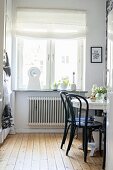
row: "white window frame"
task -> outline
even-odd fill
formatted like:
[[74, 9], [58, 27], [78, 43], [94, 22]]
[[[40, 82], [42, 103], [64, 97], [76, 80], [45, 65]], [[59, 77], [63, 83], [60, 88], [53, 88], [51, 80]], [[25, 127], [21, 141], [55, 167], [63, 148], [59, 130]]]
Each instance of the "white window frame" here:
[[[55, 69], [54, 71], [55, 61], [55, 41], [53, 40], [47, 40], [47, 51], [46, 64], [47, 68], [46, 73], [47, 73], [46, 80], [46, 89], [51, 89], [51, 86], [54, 81], [54, 73]], [[77, 58], [77, 64], [79, 69], [78, 71], [79, 77], [77, 77], [76, 83], [77, 81], [81, 90], [83, 87], [83, 66], [84, 68], [83, 63], [84, 59], [82, 58], [86, 57], [82, 55], [84, 54], [82, 44], [83, 46], [83, 40], [79, 39], [78, 42], [79, 40], [78, 48], [77, 46], [79, 53], [80, 51], [80, 53]], [[23, 85], [22, 87], [21, 81], [22, 83], [22, 76], [19, 75], [22, 75], [22, 54], [20, 54], [22, 53], [18, 54], [17, 59], [17, 76], [15, 77], [19, 77], [17, 79], [17, 89], [26, 89]], [[21, 48], [17, 50], [20, 52], [23, 50]], [[85, 40], [84, 41], [85, 43]]]

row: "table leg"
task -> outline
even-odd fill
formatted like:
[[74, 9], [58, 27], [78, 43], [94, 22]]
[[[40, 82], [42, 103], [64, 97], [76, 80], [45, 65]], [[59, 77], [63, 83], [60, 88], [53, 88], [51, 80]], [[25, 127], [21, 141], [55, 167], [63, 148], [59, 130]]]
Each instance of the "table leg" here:
[[94, 154], [98, 149], [99, 151], [99, 132], [98, 131], [94, 131], [93, 134], [93, 136], [94, 142], [90, 143], [88, 143], [88, 145], [91, 149], [90, 156], [94, 156]]
[[[99, 150], [99, 131], [93, 131], [92, 134], [93, 132], [93, 136], [94, 142], [93, 143], [89, 143], [88, 145], [91, 149], [90, 156], [94, 156], [95, 151]], [[102, 116], [95, 116], [95, 121], [97, 121], [103, 123], [103, 121], [104, 117]], [[103, 140], [102, 139], [102, 141], [103, 141]]]

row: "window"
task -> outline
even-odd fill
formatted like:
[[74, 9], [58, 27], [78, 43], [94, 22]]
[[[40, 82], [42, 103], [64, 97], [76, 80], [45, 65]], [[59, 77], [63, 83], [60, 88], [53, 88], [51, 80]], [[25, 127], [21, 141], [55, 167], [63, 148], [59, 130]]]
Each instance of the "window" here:
[[21, 9], [17, 9], [16, 22], [15, 21], [16, 52], [17, 66], [15, 72], [18, 75], [14, 77], [18, 77], [16, 81], [17, 83], [17, 89], [26, 89], [28, 85], [28, 72], [31, 67], [38, 67], [41, 73], [40, 76], [40, 81], [41, 89], [51, 89], [53, 83], [60, 80], [64, 77], [68, 77], [70, 84], [72, 81], [74, 71], [75, 73], [75, 82], [78, 89], [82, 89], [83, 83], [83, 61], [85, 57], [85, 42], [86, 20], [86, 16], [85, 12], [74, 11], [50, 10]]

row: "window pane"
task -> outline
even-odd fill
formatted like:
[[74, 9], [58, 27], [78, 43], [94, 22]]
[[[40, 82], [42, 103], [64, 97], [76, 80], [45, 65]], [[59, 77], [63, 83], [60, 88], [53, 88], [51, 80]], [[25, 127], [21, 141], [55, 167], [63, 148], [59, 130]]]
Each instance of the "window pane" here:
[[47, 74], [46, 67], [47, 49], [47, 41], [45, 40], [25, 38], [19, 38], [17, 39], [18, 45], [18, 51], [19, 69], [19, 88], [27, 88], [28, 82], [28, 70], [32, 67], [38, 67], [41, 73], [40, 76], [40, 80], [41, 88], [45, 88], [46, 86], [46, 78]]
[[75, 40], [70, 40], [66, 39], [68, 40], [55, 40], [55, 81], [59, 81], [60, 80], [64, 77], [67, 77], [71, 83], [73, 80], [72, 81], [73, 76], [73, 72], [75, 72], [76, 77], [77, 75], [76, 76], [77, 70], [77, 56], [78, 58], [77, 53], [77, 41]]

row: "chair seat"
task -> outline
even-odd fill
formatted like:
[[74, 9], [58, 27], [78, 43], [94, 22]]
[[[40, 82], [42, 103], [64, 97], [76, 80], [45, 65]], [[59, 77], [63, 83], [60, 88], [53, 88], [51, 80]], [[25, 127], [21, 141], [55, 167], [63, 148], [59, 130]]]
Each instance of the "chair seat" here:
[[[90, 122], [94, 121], [94, 118], [90, 117], [88, 118], [88, 122]], [[81, 117], [80, 120], [81, 122], [85, 122], [85, 117]], [[75, 121], [78, 122], [79, 122], [79, 118], [75, 118]], [[69, 118], [68, 121], [71, 122], [72, 122], [71, 118]]]
[[[88, 121], [87, 126], [88, 127], [97, 128], [102, 127], [102, 123], [101, 122], [93, 121]], [[79, 122], [81, 123], [77, 122], [76, 121], [76, 125], [79, 126], [79, 123], [81, 127], [85, 127], [85, 122], [83, 121]]]
[[[89, 118], [88, 120], [87, 127], [97, 128], [102, 127], [102, 123], [97, 121], [92, 121], [94, 120]], [[85, 125], [85, 118], [80, 118], [80, 122], [79, 123], [79, 118], [75, 118], [76, 126], [80, 127], [84, 127]], [[70, 122], [71, 124], [72, 121], [70, 117], [68, 120], [68, 122]]]
[[[76, 122], [82, 121], [80, 122], [85, 122], [85, 117], [81, 117], [79, 121], [79, 118], [75, 118]], [[94, 121], [94, 118], [90, 117], [88, 118], [88, 122], [90, 122]]]

